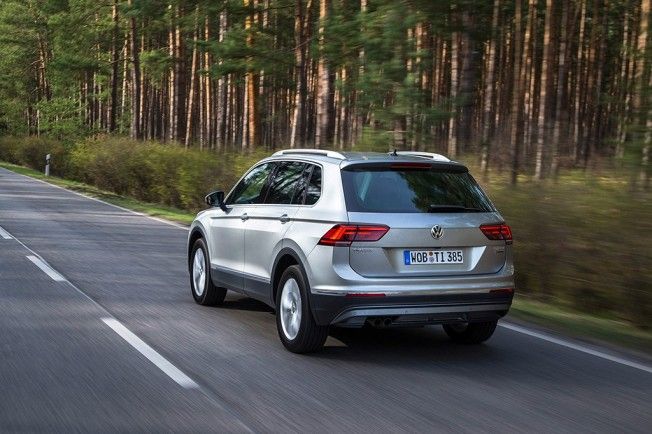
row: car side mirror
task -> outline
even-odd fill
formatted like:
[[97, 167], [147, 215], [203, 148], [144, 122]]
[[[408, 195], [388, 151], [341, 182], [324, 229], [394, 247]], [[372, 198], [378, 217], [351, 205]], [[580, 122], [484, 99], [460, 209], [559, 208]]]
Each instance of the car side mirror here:
[[217, 206], [224, 211], [228, 211], [224, 202], [225, 196], [224, 191], [215, 191], [210, 193], [205, 197], [205, 201], [208, 206], [213, 207]]

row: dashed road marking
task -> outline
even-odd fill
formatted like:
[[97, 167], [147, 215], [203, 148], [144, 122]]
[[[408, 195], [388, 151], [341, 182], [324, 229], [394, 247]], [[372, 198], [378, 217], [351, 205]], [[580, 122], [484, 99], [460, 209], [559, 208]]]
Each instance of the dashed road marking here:
[[182, 387], [190, 389], [199, 388], [198, 384], [157, 352], [141, 339], [133, 333], [115, 318], [102, 318], [102, 321], [113, 330], [128, 343], [168, 376]]
[[5, 239], [12, 239], [13, 237], [6, 231], [1, 227], [0, 228], [0, 238]]
[[29, 260], [33, 263], [51, 278], [55, 281], [61, 282], [65, 282], [68, 280], [56, 271], [48, 264], [45, 261], [38, 257], [33, 255], [28, 255], [27, 258]]

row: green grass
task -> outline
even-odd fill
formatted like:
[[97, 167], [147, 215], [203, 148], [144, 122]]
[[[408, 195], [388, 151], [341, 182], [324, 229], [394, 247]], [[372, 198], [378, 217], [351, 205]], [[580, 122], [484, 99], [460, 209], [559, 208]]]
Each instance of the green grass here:
[[109, 203], [143, 213], [152, 216], [161, 218], [183, 224], [189, 225], [196, 216], [188, 212], [174, 208], [136, 200], [132, 198], [125, 197], [99, 189], [93, 186], [78, 182], [52, 176], [47, 177], [42, 173], [32, 169], [17, 165], [0, 161], [0, 167], [10, 170], [17, 173], [46, 181], [50, 183], [85, 195], [103, 200]]
[[652, 355], [652, 332], [637, 328], [626, 322], [580, 313], [565, 309], [549, 304], [524, 299], [517, 294], [508, 317], [538, 325], [580, 339], [601, 343], [605, 343], [627, 348]]
[[[551, 297], [551, 303], [530, 300], [524, 295], [517, 295], [509, 315], [509, 317], [535, 324], [568, 335], [587, 340], [602, 342], [652, 354], [652, 331], [638, 328], [627, 322], [608, 316], [608, 312], [592, 314], [578, 312], [570, 307], [565, 307], [561, 301]], [[149, 203], [111, 193], [86, 184], [57, 177], [46, 177], [41, 172], [21, 166], [0, 161], [0, 167], [38, 179], [120, 206], [153, 216], [188, 225], [194, 219], [194, 214], [181, 210], [156, 204]], [[563, 187], [558, 189], [566, 193], [570, 190], [578, 187], [574, 181], [562, 183]], [[520, 263], [522, 268], [536, 268], [536, 264], [522, 260], [525, 252], [521, 253]], [[527, 210], [513, 203], [506, 203], [505, 208], [509, 210]], [[531, 234], [517, 241], [522, 250], [526, 250], [525, 241]], [[514, 221], [527, 221], [526, 217], [512, 216]], [[577, 270], [573, 269], [567, 273], [578, 276]], [[522, 192], [514, 199], [523, 199]], [[602, 207], [603, 212], [610, 207]], [[534, 273], [537, 269], [532, 269], [529, 273]], [[499, 201], [504, 198], [498, 197]], [[592, 224], [596, 223], [594, 218]]]

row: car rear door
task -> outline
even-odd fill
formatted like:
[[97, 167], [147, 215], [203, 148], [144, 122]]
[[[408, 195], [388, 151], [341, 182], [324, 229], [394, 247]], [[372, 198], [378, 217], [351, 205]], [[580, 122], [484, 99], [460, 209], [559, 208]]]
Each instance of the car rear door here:
[[370, 165], [346, 168], [342, 173], [349, 219], [351, 223], [385, 224], [391, 229], [377, 242], [354, 242], [350, 247], [350, 265], [359, 274], [369, 277], [429, 277], [496, 273], [504, 266], [506, 257], [506, 243], [502, 240], [489, 240], [480, 229], [482, 224], [502, 222], [502, 218], [467, 171], [462, 166], [421, 164]]
[[275, 256], [281, 248], [281, 242], [300, 206], [299, 188], [306, 175], [306, 163], [298, 161], [282, 161], [274, 163], [275, 167], [272, 174], [264, 203], [253, 206], [248, 211], [249, 217], [246, 227], [244, 241], [244, 266], [245, 292], [252, 297], [271, 303], [271, 269]]

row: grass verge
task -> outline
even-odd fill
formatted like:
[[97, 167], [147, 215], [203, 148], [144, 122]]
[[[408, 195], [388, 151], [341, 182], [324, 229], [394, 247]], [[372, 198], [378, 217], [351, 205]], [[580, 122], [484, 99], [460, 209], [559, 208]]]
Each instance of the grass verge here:
[[639, 329], [625, 322], [590, 315], [569, 310], [553, 305], [524, 299], [517, 294], [510, 311], [508, 317], [534, 324], [582, 340], [628, 348], [652, 356], [652, 332]]
[[36, 179], [44, 180], [52, 184], [92, 197], [100, 199], [109, 203], [143, 213], [148, 215], [165, 219], [182, 224], [189, 225], [193, 220], [195, 215], [183, 210], [145, 202], [111, 193], [86, 184], [52, 176], [47, 177], [42, 173], [32, 169], [0, 161], [0, 167], [7, 169], [20, 174], [29, 176]]
[[[611, 319], [580, 313], [562, 308], [555, 305], [528, 300], [517, 295], [508, 317], [528, 322], [567, 335], [581, 339], [625, 348], [652, 355], [652, 332], [639, 329], [627, 323]], [[44, 180], [55, 185], [123, 207], [149, 215], [184, 224], [191, 223], [195, 215], [185, 211], [173, 208], [140, 201], [108, 192], [86, 184], [52, 176], [46, 177], [41, 172], [21, 166], [0, 161], [0, 167], [38, 179]]]

